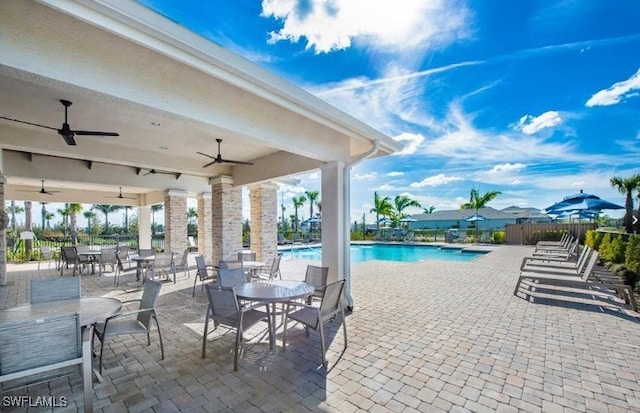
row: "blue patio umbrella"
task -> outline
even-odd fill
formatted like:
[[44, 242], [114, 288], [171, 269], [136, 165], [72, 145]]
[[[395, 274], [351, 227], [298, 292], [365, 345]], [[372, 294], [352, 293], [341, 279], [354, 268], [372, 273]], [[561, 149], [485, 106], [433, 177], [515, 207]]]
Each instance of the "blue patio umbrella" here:
[[320, 223], [322, 222], [321, 219], [320, 219], [316, 217], [313, 217], [308, 219], [304, 221], [303, 220], [303, 224], [307, 224], [312, 225], [310, 224]]
[[586, 210], [598, 212], [607, 209], [624, 209], [624, 207], [605, 200], [595, 195], [584, 193], [582, 190], [580, 193], [568, 196], [561, 201], [545, 209], [546, 212], [550, 214], [556, 214], [569, 211], [582, 211]]
[[477, 213], [474, 213], [474, 214], [465, 219], [465, 221], [470, 222], [483, 221], [487, 219], [483, 216]]

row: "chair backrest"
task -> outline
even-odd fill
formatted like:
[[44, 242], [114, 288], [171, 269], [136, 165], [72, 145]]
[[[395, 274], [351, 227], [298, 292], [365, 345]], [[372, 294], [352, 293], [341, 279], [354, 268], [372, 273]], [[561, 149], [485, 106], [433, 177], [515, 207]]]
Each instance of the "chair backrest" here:
[[218, 271], [218, 285], [222, 288], [231, 288], [242, 285], [247, 282], [247, 279], [243, 267], [235, 268], [223, 268], [221, 265]]
[[323, 324], [333, 317], [337, 312], [341, 310], [341, 301], [345, 280], [344, 279], [328, 284], [325, 288], [320, 306], [320, 322]]
[[30, 285], [30, 303], [35, 304], [45, 302], [79, 298], [81, 297], [81, 277], [57, 277], [57, 278], [37, 280], [31, 280]]
[[138, 251], [138, 255], [141, 257], [143, 257], [155, 255], [155, 250], [153, 249], [139, 249]]
[[227, 269], [235, 269], [239, 268], [243, 269], [243, 264], [241, 260], [234, 261], [226, 260], [220, 260], [219, 263], [218, 267], [220, 268]]
[[101, 249], [100, 260], [103, 263], [108, 263], [113, 264], [117, 263], [116, 253], [116, 249], [112, 248], [103, 248], [105, 249]]
[[209, 305], [208, 310], [209, 316], [219, 323], [228, 326], [236, 326], [238, 314], [240, 310], [236, 294], [232, 288], [221, 288], [209, 284], [205, 285]]
[[153, 269], [167, 268], [171, 267], [171, 266], [173, 262], [173, 252], [166, 252], [164, 253], [159, 253], [155, 254], [155, 257], [152, 266]]
[[591, 275], [596, 264], [599, 258], [599, 254], [597, 251], [593, 250], [591, 254], [591, 256], [588, 263], [582, 276], [582, 281], [586, 282]]
[[49, 260], [53, 257], [53, 253], [52, 252], [51, 247], [47, 246], [41, 246], [40, 249], [41, 258], [45, 260]]
[[306, 271], [305, 278], [305, 282], [312, 285], [317, 289], [321, 288], [325, 286], [327, 282], [329, 267], [323, 267], [308, 265]]
[[81, 331], [78, 314], [73, 313], [54, 316], [44, 318], [10, 322], [0, 324], [0, 383], [4, 381], [2, 376], [76, 359], [82, 356]]
[[75, 246], [68, 246], [66, 247], [62, 247], [61, 252], [63, 259], [68, 262], [75, 262], [78, 256], [77, 249]]
[[[155, 308], [155, 304], [159, 294], [162, 284], [156, 281], [147, 279], [145, 282], [144, 290], [142, 295], [140, 303], [139, 310], [150, 309]], [[137, 315], [137, 320], [141, 323], [148, 329], [150, 328], [151, 318], [151, 312], [142, 312]]]
[[196, 266], [197, 270], [197, 276], [198, 274], [200, 280], [202, 281], [207, 280], [209, 276], [208, 271], [205, 260], [203, 256], [200, 255], [195, 257]]
[[276, 255], [273, 260], [272, 263], [270, 270], [270, 278], [274, 279], [273, 278], [280, 273], [280, 267], [281, 255], [277, 254]]
[[254, 252], [239, 252], [238, 255], [238, 261], [256, 261], [256, 253]]
[[[179, 265], [181, 268], [185, 268], [188, 266], [188, 262], [189, 250], [187, 249], [185, 249], [182, 255]], [[175, 252], [174, 255], [175, 257]]]

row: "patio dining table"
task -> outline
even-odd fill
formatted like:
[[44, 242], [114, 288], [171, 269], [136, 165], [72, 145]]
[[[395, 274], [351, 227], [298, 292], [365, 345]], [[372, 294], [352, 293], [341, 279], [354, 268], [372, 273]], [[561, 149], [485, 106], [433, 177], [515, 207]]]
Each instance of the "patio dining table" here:
[[133, 254], [129, 256], [130, 260], [136, 262], [136, 281], [140, 281], [140, 276], [142, 272], [143, 267], [148, 267], [150, 263], [152, 263], [155, 259], [155, 255], [145, 255], [141, 256], [138, 254]]
[[316, 288], [312, 285], [301, 281], [285, 280], [256, 280], [258, 281], [249, 282], [234, 288], [237, 298], [250, 301], [266, 303], [271, 306], [270, 314], [271, 320], [271, 329], [269, 332], [271, 350], [275, 345], [276, 319], [275, 303], [281, 303], [311, 296]]

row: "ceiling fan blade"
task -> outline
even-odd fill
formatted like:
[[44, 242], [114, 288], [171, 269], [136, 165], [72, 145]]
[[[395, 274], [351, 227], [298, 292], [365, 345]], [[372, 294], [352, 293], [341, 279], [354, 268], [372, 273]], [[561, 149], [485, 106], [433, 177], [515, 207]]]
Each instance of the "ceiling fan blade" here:
[[120, 136], [118, 133], [114, 132], [91, 131], [81, 131], [73, 130], [74, 135], [93, 136]]
[[29, 125], [48, 129], [53, 130], [58, 130], [57, 128], [51, 127], [44, 125], [39, 124], [26, 121], [23, 121], [18, 119], [6, 117], [4, 116], [0, 116], [0, 119], [2, 119], [25, 124]]
[[217, 158], [213, 156], [205, 153], [200, 152], [196, 152], [196, 153], [215, 160]]
[[61, 129], [57, 131], [63, 138], [67, 145], [75, 146], [76, 142], [74, 138], [74, 134], [72, 132], [70, 133]]
[[202, 166], [204, 167], [202, 168], [206, 168], [216, 163], [216, 160], [212, 161]]
[[236, 164], [243, 165], [247, 165], [251, 166], [254, 165], [253, 163], [249, 162], [239, 161], [233, 160], [221, 159], [221, 162], [224, 163]]

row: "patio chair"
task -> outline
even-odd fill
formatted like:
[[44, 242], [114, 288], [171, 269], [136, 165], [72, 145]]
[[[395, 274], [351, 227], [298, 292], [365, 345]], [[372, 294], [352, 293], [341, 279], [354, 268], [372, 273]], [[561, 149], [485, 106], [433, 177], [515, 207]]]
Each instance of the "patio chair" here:
[[195, 297], [195, 290], [197, 281], [200, 280], [202, 284], [201, 287], [202, 291], [204, 288], [205, 281], [209, 279], [215, 280], [216, 276], [209, 274], [209, 268], [213, 269], [213, 266], [207, 266], [204, 257], [200, 255], [195, 257], [196, 266], [197, 270], [196, 276], [194, 278], [194, 282], [192, 294], [192, 297]]
[[567, 232], [563, 232], [559, 241], [538, 241], [535, 246], [565, 246], [567, 241], [569, 237], [569, 233]]
[[[172, 251], [167, 253], [159, 253], [155, 254], [155, 257], [149, 268], [150, 274], [150, 279], [155, 280], [157, 276], [164, 274], [168, 280], [170, 273], [173, 273], [173, 283], [176, 284], [176, 272], [175, 267], [173, 261], [173, 255]], [[147, 279], [146, 275], [148, 271], [146, 270], [145, 275], [143, 282]]]
[[308, 297], [307, 302], [310, 305], [314, 299], [320, 300], [323, 296], [325, 287], [326, 287], [329, 268], [327, 267], [321, 267], [310, 265], [308, 265], [306, 270], [305, 277], [305, 282], [314, 286], [315, 287], [315, 291], [312, 296]]
[[[237, 266], [237, 262], [220, 261], [220, 263], [217, 275], [217, 283], [219, 287], [224, 288], [232, 288], [243, 284], [247, 282], [247, 279], [244, 270], [242, 266]], [[228, 263], [231, 263], [232, 267], [227, 266]]]
[[274, 258], [271, 265], [270, 269], [268, 273], [262, 272], [255, 273], [255, 277], [261, 279], [265, 279], [272, 280], [276, 278], [282, 279], [280, 268], [281, 255], [277, 254]]
[[97, 337], [101, 343], [99, 359], [99, 371], [102, 372], [102, 364], [104, 347], [107, 337], [145, 333], [147, 336], [148, 345], [151, 345], [150, 337], [150, 333], [152, 326], [152, 320], [154, 320], [158, 332], [161, 355], [161, 359], [164, 360], [164, 351], [162, 338], [158, 320], [155, 308], [156, 302], [162, 285], [158, 282], [153, 280], [147, 280], [144, 286], [144, 290], [141, 298], [136, 300], [123, 301], [123, 305], [139, 302], [139, 306], [138, 310], [123, 312], [114, 316], [107, 318], [104, 322], [96, 323], [94, 330], [94, 337]]
[[100, 255], [98, 259], [99, 274], [102, 275], [102, 271], [106, 271], [107, 264], [109, 265], [112, 271], [116, 272], [118, 268], [117, 251], [115, 248], [105, 248], [101, 250]]
[[[347, 345], [347, 336], [346, 321], [341, 303], [345, 280], [341, 280], [327, 285], [323, 292], [321, 303], [319, 307], [293, 302], [287, 303], [284, 325], [283, 336], [283, 351], [286, 350], [287, 321], [290, 319], [303, 325], [308, 336], [310, 328], [319, 332], [321, 341], [322, 365], [327, 366], [326, 353], [326, 342], [324, 328], [326, 324], [335, 319], [338, 314], [341, 314], [343, 327], [344, 341], [344, 348], [346, 351]], [[298, 308], [294, 312], [290, 312], [292, 307]]]
[[286, 239], [282, 233], [278, 233], [278, 245], [285, 245], [292, 244], [292, 241]]
[[86, 256], [80, 256], [76, 247], [74, 246], [69, 246], [67, 247], [62, 247], [61, 252], [61, 261], [60, 274], [62, 277], [65, 266], [68, 270], [70, 264], [73, 266], [73, 276], [77, 275], [76, 274], [76, 269], [80, 273], [82, 273], [86, 267], [86, 266], [90, 264], [90, 259]]
[[[593, 251], [583, 273], [578, 275], [571, 271], [563, 271], [557, 270], [554, 272], [550, 271], [542, 272], [526, 271], [521, 273], [515, 286], [514, 293], [517, 296], [523, 281], [526, 280], [534, 284], [530, 288], [535, 288], [541, 284], [588, 289], [594, 287], [602, 288], [616, 291], [617, 295], [625, 300], [625, 301], [634, 311], [638, 311], [632, 287], [629, 285], [618, 283], [611, 283], [604, 279], [600, 279], [594, 272], [594, 268], [599, 259], [599, 255], [597, 251]], [[590, 281], [591, 278], [596, 281]]]
[[30, 288], [29, 299], [30, 304], [34, 304], [53, 301], [80, 298], [81, 296], [81, 281], [80, 277], [62, 277], [64, 278], [59, 278], [36, 280], [35, 279], [30, 281]]
[[40, 259], [38, 262], [38, 266], [37, 271], [40, 271], [40, 266], [42, 261], [47, 261], [48, 263], [48, 269], [50, 269], [51, 262], [53, 259], [53, 252], [50, 246], [42, 246], [39, 248], [40, 252]]
[[[190, 279], [190, 269], [188, 264], [189, 252], [190, 252], [188, 248], [182, 253], [182, 254], [179, 262], [174, 262], [174, 267], [175, 271], [179, 272], [183, 272], [186, 273], [188, 279]], [[174, 253], [174, 257], [178, 256], [178, 254]]]
[[[124, 271], [124, 265], [123, 267], [121, 252], [117, 250], [116, 254], [116, 258], [117, 264], [116, 269], [114, 272], [114, 283], [117, 287], [119, 284], [119, 278], [120, 274]], [[131, 268], [129, 267], [128, 266], [127, 270]]]
[[537, 248], [532, 255], [534, 256], [547, 257], [557, 257], [565, 259], [568, 259], [575, 256], [580, 242], [576, 239], [569, 244], [567, 248], [559, 247], [553, 247]]
[[591, 251], [591, 247], [585, 246], [575, 262], [567, 258], [551, 256], [550, 257], [536, 256], [524, 257], [520, 269], [522, 271], [531, 270], [535, 271], [537, 269], [541, 270], [548, 269], [552, 271], [554, 268], [563, 269], [574, 269], [581, 273], [587, 261]]
[[[78, 314], [74, 313], [43, 318], [3, 323], [0, 324], [0, 394], [5, 388], [5, 383], [9, 382], [18, 383], [16, 388], [34, 384], [29, 382], [25, 383], [23, 379], [33, 376], [33, 381], [42, 382], [59, 378], [62, 369], [72, 366], [79, 366], [83, 380], [84, 406], [84, 412], [93, 412], [93, 402], [94, 394], [92, 385], [91, 350], [89, 337], [83, 338]], [[51, 373], [52, 377], [41, 375], [50, 372], [55, 372], [59, 374]]]
[[[214, 324], [214, 330], [221, 325], [230, 329], [236, 329], [236, 337], [234, 347], [234, 371], [238, 371], [238, 360], [241, 346], [244, 341], [243, 335], [244, 331], [250, 328], [266, 318], [267, 319], [269, 331], [271, 331], [270, 318], [268, 315], [268, 305], [265, 303], [258, 304], [241, 308], [233, 288], [221, 288], [208, 284], [205, 287], [209, 303], [205, 320], [202, 348], [202, 358], [206, 358], [207, 337], [209, 333], [208, 329], [210, 319]], [[266, 311], [258, 311], [260, 307], [265, 307]]]

